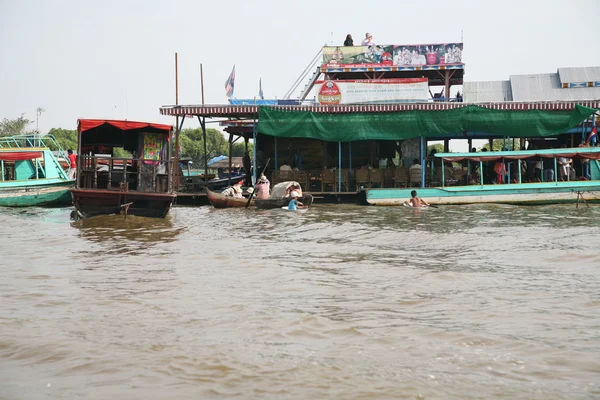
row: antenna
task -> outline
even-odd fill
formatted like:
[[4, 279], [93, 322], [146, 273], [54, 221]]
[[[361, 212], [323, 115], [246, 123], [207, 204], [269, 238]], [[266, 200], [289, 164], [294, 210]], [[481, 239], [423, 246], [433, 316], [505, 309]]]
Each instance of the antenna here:
[[463, 43], [463, 30], [461, 30], [461, 43]]
[[331, 32], [330, 43], [330, 45], [334, 46], [333, 45], [333, 38], [334, 32]]
[[42, 113], [45, 112], [45, 109], [41, 107], [37, 107], [36, 110], [36, 131], [39, 135], [38, 123], [39, 115], [40, 117]]

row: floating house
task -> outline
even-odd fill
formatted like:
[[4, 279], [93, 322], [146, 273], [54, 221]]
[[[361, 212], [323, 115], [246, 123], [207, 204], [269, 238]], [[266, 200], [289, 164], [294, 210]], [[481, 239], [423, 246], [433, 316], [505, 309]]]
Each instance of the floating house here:
[[[339, 196], [360, 193], [366, 203], [383, 205], [398, 204], [400, 199], [408, 199], [411, 188], [436, 189], [436, 193], [418, 192], [435, 203], [448, 204], [479, 202], [535, 203], [600, 199], [600, 171], [594, 137], [597, 121], [596, 112], [600, 106], [600, 78], [593, 67], [583, 70], [568, 68], [532, 80], [548, 85], [535, 90], [518, 75], [505, 82], [463, 82], [466, 67], [462, 60], [463, 43], [444, 44], [324, 47], [320, 61], [295, 104], [247, 104], [162, 106], [159, 111], [164, 115], [179, 116], [182, 125], [186, 117], [198, 118], [203, 127], [207, 118], [220, 120], [231, 141], [254, 139], [254, 171], [260, 171], [270, 159], [267, 169], [272, 184], [289, 180], [299, 181], [304, 190], [316, 194]], [[486, 139], [491, 151], [499, 140], [507, 151], [470, 154], [449, 153], [450, 140], [467, 141], [469, 150], [474, 139]], [[427, 154], [428, 142], [444, 142], [444, 153]], [[537, 177], [530, 172], [539, 162], [554, 173]], [[463, 85], [464, 96], [449, 97], [455, 85]], [[490, 172], [497, 163], [502, 164], [500, 179]], [[562, 159], [568, 159], [570, 173], [565, 177]], [[307, 105], [306, 98], [313, 89], [315, 99]], [[291, 165], [292, 171], [279, 170], [282, 164]], [[564, 193], [558, 199], [554, 194], [558, 192]]]

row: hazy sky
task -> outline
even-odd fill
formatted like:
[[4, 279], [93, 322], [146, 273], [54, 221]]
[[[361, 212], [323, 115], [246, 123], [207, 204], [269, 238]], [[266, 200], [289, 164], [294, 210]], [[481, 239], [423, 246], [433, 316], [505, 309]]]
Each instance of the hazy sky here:
[[[39, 131], [46, 132], [53, 127], [75, 129], [77, 118], [109, 118], [174, 123], [174, 119], [159, 115], [159, 106], [175, 103], [174, 53], [179, 52], [180, 105], [201, 103], [199, 65], [203, 62], [206, 103], [226, 103], [224, 83], [236, 63], [236, 98], [251, 98], [258, 94], [258, 80], [262, 77], [265, 98], [282, 97], [324, 43], [341, 44], [349, 32], [358, 44], [368, 30], [378, 44], [409, 44], [457, 42], [464, 31], [464, 57], [467, 81], [507, 79], [510, 74], [556, 72], [557, 67], [600, 66], [600, 0], [542, 1], [459, 1], [354, 1], [286, 1], [200, 1], [113, 0], [103, 1], [73, 0], [0, 0], [0, 118], [16, 118], [23, 113], [35, 123], [37, 106], [45, 109], [39, 120]], [[198, 123], [189, 123], [184, 127], [195, 127]]]

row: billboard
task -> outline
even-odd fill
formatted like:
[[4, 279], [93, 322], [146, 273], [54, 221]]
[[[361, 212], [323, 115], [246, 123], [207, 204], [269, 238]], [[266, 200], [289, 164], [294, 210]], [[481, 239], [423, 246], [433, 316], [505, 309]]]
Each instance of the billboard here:
[[441, 43], [439, 44], [409, 45], [384, 45], [362, 46], [327, 46], [322, 48], [323, 60], [323, 64], [329, 66], [358, 67], [401, 66], [438, 66], [458, 64], [462, 64], [463, 43]]
[[427, 78], [396, 78], [398, 79], [359, 80], [335, 80], [319, 81], [315, 82], [316, 98], [318, 103], [323, 104], [342, 104], [395, 103], [405, 101], [427, 101], [429, 97]]

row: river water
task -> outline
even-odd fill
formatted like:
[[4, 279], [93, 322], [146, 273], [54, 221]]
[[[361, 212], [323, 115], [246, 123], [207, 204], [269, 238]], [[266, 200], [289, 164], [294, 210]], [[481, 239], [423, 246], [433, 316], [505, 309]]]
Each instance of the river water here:
[[0, 210], [0, 399], [226, 399], [405, 399], [600, 399], [600, 206], [576, 209], [574, 205], [529, 207], [489, 205], [447, 206], [423, 211], [343, 205], [314, 205], [307, 213], [176, 207], [165, 220], [112, 216], [74, 222], [69, 220], [70, 209]]

